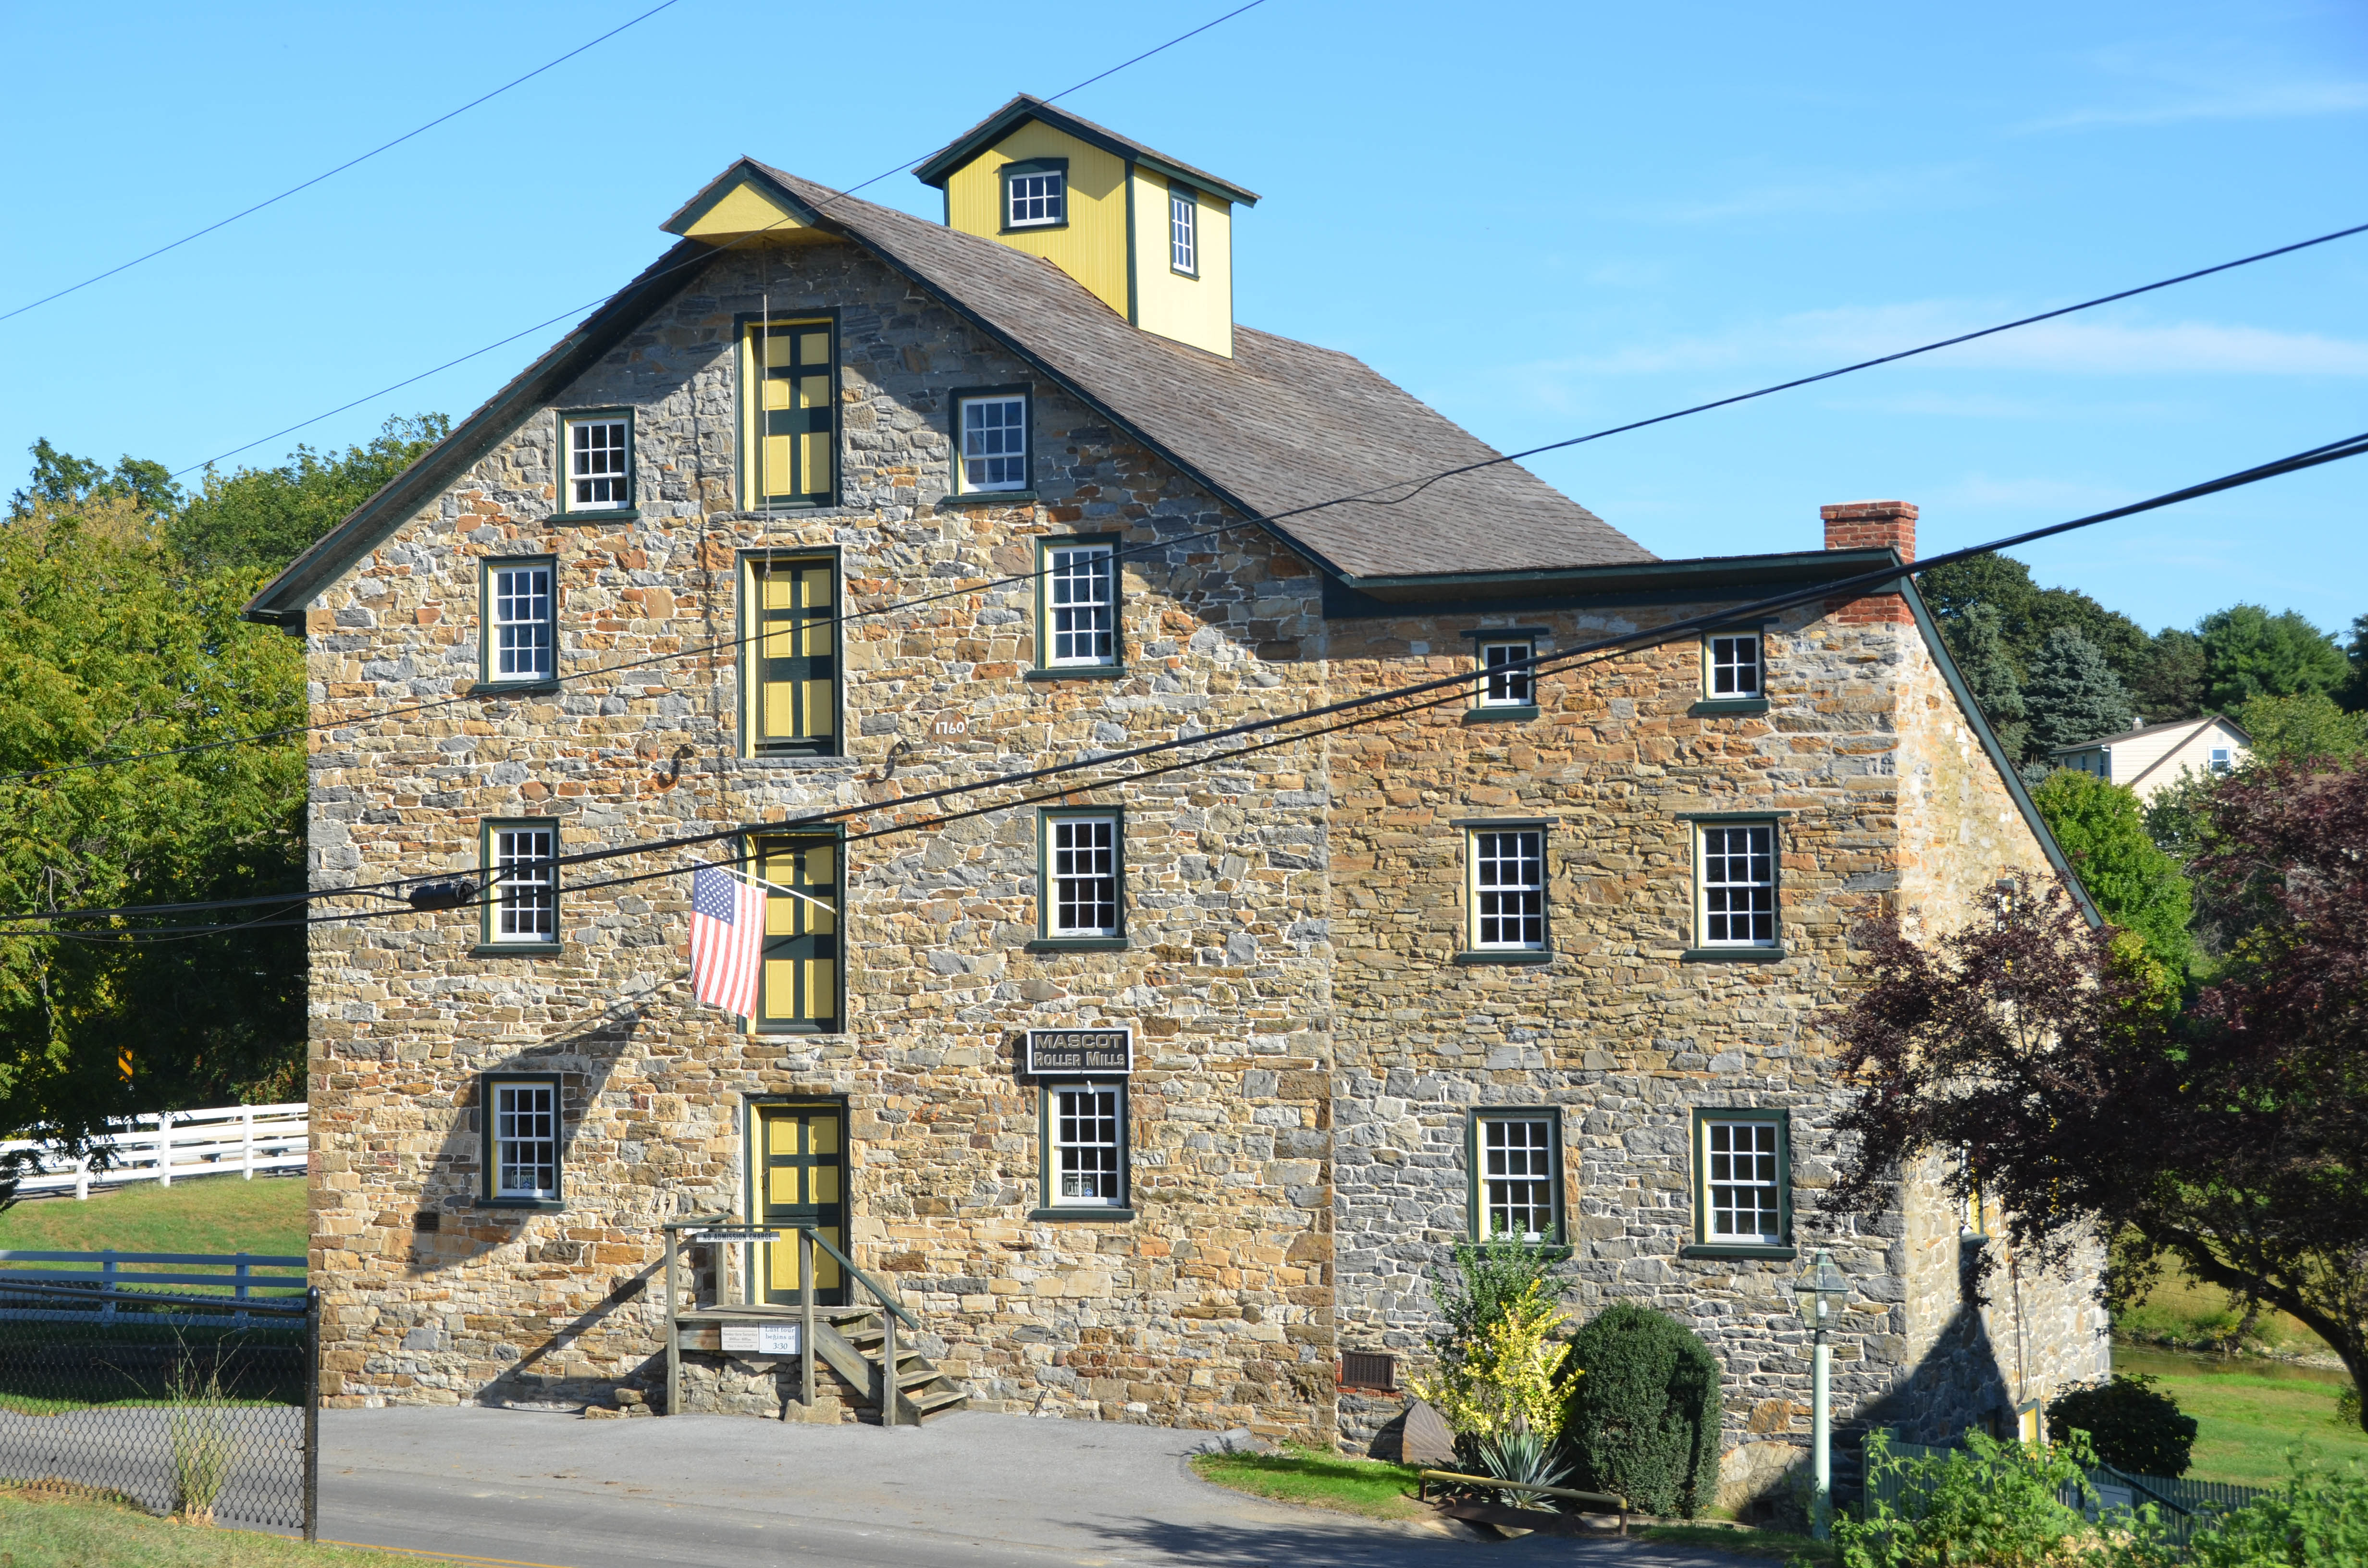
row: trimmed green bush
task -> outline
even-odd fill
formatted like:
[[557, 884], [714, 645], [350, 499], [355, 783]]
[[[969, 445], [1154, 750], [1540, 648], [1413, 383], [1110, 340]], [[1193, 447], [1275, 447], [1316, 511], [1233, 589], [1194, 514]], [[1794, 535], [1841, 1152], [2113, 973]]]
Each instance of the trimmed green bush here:
[[2046, 1409], [2051, 1439], [2064, 1443], [2074, 1431], [2089, 1432], [2095, 1453], [2101, 1461], [2127, 1472], [2177, 1479], [2187, 1471], [2198, 1429], [2197, 1420], [2181, 1413], [2174, 1398], [2153, 1389], [2152, 1376], [2115, 1375], [2109, 1384], [2076, 1390], [2056, 1398]]
[[1723, 1409], [1719, 1364], [1702, 1340], [1673, 1317], [1631, 1303], [1612, 1305], [1573, 1335], [1569, 1363], [1580, 1372], [1565, 1407], [1565, 1439], [1579, 1475], [1578, 1488], [1618, 1494], [1654, 1516], [1694, 1517], [1715, 1505]]

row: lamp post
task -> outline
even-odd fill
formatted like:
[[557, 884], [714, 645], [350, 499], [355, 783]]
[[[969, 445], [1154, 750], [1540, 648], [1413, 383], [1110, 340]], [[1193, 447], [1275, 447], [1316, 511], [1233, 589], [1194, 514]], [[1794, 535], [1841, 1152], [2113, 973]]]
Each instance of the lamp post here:
[[1813, 1332], [1813, 1494], [1811, 1509], [1812, 1537], [1821, 1540], [1829, 1538], [1831, 1507], [1830, 1416], [1829, 1391], [1830, 1352], [1827, 1331], [1847, 1302], [1848, 1280], [1821, 1248], [1811, 1265], [1795, 1279], [1794, 1290], [1799, 1313]]

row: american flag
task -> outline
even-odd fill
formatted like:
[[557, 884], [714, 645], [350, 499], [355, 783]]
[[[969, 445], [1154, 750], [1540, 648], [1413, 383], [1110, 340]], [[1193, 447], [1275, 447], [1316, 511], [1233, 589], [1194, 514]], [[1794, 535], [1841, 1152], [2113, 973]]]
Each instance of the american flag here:
[[699, 1001], [741, 1017], [753, 1017], [757, 1006], [764, 909], [764, 892], [724, 869], [703, 865], [695, 871], [689, 940], [695, 995]]

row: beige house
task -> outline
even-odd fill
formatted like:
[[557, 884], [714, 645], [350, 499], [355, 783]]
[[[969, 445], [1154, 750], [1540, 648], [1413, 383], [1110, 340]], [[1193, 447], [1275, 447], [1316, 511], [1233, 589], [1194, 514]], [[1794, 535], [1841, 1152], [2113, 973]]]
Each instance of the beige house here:
[[2144, 802], [2190, 771], [2199, 774], [2226, 772], [2249, 758], [2249, 737], [2242, 728], [2222, 714], [2210, 715], [2146, 726], [2055, 750], [2050, 754], [2059, 767], [2085, 772], [2132, 790]]
[[[1837, 1161], [1834, 1013], [1857, 986], [1856, 925], [1890, 910], [1932, 932], [1969, 920], [2001, 877], [2055, 880], [2066, 865], [1911, 585], [1916, 507], [1874, 500], [1770, 525], [1794, 548], [1753, 557], [1662, 560], [1351, 358], [1233, 322], [1231, 230], [1253, 192], [1024, 97], [917, 171], [948, 192], [939, 224], [742, 160], [674, 215], [672, 249], [258, 595], [247, 612], [305, 637], [313, 697], [309, 856], [316, 889], [403, 883], [409, 903], [312, 928], [312, 1267], [325, 1297], [323, 1388], [332, 1403], [476, 1402], [649, 1411], [668, 1387], [669, 1304], [706, 1314], [677, 1336], [681, 1407], [815, 1421], [920, 1419], [950, 1407], [1265, 1432], [1362, 1449], [1383, 1435], [1436, 1321], [1425, 1277], [1460, 1239], [1506, 1231], [1571, 1249], [1570, 1310], [1646, 1301], [1693, 1324], [1728, 1369], [1725, 1479], [1735, 1500], [1776, 1488], [1807, 1437], [1810, 1366], [1792, 1279], [1824, 1247], [1854, 1282], [1834, 1376], [1841, 1417], [1928, 1438], [2017, 1416], [2108, 1366], [2092, 1273], [1977, 1293], [1965, 1261], [1996, 1242], [1919, 1169], [1878, 1224], [1832, 1223], [1815, 1207]], [[766, 879], [761, 980], [746, 1017], [699, 1003], [685, 961], [695, 865], [723, 860]], [[825, 1312], [813, 1398], [788, 1329], [810, 1281]], [[662, 1226], [717, 1213], [737, 1221], [667, 1271]], [[1455, 312], [1486, 330], [1477, 275]], [[875, 1289], [910, 1315], [888, 1341]]]

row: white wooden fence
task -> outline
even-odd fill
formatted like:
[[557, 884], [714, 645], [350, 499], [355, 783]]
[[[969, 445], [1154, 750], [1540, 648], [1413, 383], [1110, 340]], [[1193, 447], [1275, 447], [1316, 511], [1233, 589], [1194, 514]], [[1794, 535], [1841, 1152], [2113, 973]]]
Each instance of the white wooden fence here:
[[249, 1180], [257, 1173], [304, 1169], [308, 1158], [308, 1106], [301, 1103], [224, 1108], [127, 1118], [103, 1141], [113, 1155], [103, 1169], [94, 1169], [88, 1157], [70, 1161], [37, 1142], [0, 1142], [0, 1152], [32, 1150], [41, 1153], [41, 1171], [20, 1181], [19, 1195], [71, 1191], [76, 1199], [86, 1199], [92, 1187], [153, 1180], [167, 1187], [176, 1178], [239, 1173]]

